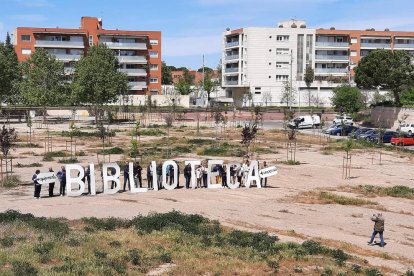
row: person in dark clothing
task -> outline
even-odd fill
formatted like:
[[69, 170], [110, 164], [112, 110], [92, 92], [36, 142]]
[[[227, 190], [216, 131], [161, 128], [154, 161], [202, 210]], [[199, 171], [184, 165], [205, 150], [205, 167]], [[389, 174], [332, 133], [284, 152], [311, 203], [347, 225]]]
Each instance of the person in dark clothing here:
[[40, 174], [40, 170], [36, 170], [34, 175], [32, 176], [32, 180], [34, 184], [34, 197], [37, 199], [41, 198], [40, 197], [41, 188], [41, 184], [38, 183], [38, 175]]
[[123, 190], [125, 193], [126, 184], [128, 181], [128, 187], [130, 191], [131, 189], [129, 175], [129, 165], [127, 161], [124, 166], [123, 172], [124, 176], [124, 183]]
[[60, 196], [64, 196], [65, 195], [66, 187], [66, 171], [65, 166], [62, 166], [61, 169], [62, 170], [57, 173], [57, 176], [60, 182]]
[[142, 171], [143, 169], [140, 165], [138, 161], [134, 167], [134, 174], [137, 179], [139, 183], [139, 187], [142, 188]]
[[148, 189], [153, 189], [153, 175], [151, 163], [149, 163], [149, 165], [147, 167], [147, 173], [146, 171], [148, 185]]
[[[110, 168], [112, 169], [109, 169], [108, 175], [110, 172], [110, 175], [114, 176], [116, 174], [116, 170], [115, 168]], [[116, 184], [115, 181], [112, 181], [111, 185], [111, 189], [115, 189], [114, 188]]]
[[[266, 187], [267, 185], [267, 178], [260, 178], [261, 185], [262, 185], [264, 181], [264, 186], [262, 187]], [[261, 169], [267, 168], [267, 164], [265, 160], [263, 163], [263, 168]]]
[[169, 184], [172, 185], [174, 180], [174, 166], [170, 165], [168, 167], [169, 180]]
[[371, 218], [372, 221], [374, 221], [374, 229], [370, 240], [367, 244], [372, 245], [374, 241], [376, 235], [379, 234], [380, 238], [380, 247], [384, 247], [385, 245], [384, 239], [383, 235], [385, 222], [384, 218], [381, 213], [377, 213], [379, 214], [374, 214]]
[[231, 165], [233, 166], [230, 166], [230, 174], [231, 180], [230, 178], [229, 182], [234, 184], [236, 181], [236, 174], [235, 165]]
[[185, 181], [185, 186], [188, 190], [190, 188], [191, 172], [191, 165], [189, 164], [187, 164], [184, 169], [184, 174], [185, 180], [186, 182]]
[[203, 176], [202, 174], [203, 183], [203, 187], [206, 188], [208, 187], [207, 182], [207, 177], [208, 179], [207, 175], [208, 175], [207, 173], [208, 169], [207, 170], [208, 167], [206, 163], [205, 162], [202, 166], [202, 170]]
[[227, 184], [227, 173], [226, 171], [227, 169], [225, 165], [221, 166], [220, 165], [219, 174], [221, 177], [222, 183], [222, 187], [228, 187]]
[[179, 163], [176, 161], [175, 161], [177, 165], [177, 188], [181, 187], [180, 186], [180, 170]]
[[159, 189], [163, 188], [162, 187], [162, 164], [159, 164], [156, 168], [157, 180], [157, 184]]
[[[51, 183], [49, 183], [49, 197], [53, 197], [53, 193], [55, 182]], [[49, 169], [49, 172], [54, 172], [51, 166]]]

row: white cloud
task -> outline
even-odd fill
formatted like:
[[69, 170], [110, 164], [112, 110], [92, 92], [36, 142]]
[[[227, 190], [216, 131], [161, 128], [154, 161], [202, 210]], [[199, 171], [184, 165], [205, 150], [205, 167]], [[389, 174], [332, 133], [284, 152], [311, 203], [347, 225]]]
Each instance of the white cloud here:
[[13, 15], [9, 16], [10, 19], [19, 21], [36, 22], [42, 22], [47, 20], [48, 19], [44, 16], [39, 14], [15, 14], [17, 15]]
[[53, 6], [53, 4], [47, 0], [16, 0], [18, 4], [19, 4], [26, 7], [49, 7]]
[[163, 56], [170, 57], [190, 56], [208, 54], [217, 54], [221, 52], [221, 34], [211, 36], [205, 36], [171, 37], [163, 37]]

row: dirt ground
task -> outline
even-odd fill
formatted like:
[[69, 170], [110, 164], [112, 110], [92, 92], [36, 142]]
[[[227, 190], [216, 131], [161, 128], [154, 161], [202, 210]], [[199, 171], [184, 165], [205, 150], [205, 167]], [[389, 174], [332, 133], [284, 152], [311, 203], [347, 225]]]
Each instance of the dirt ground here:
[[[371, 206], [347, 206], [335, 204], [315, 204], [297, 203], [296, 196], [304, 192], [318, 190], [328, 190], [335, 194], [361, 198], [365, 197], [359, 194], [341, 192], [339, 187], [346, 185], [354, 186], [361, 185], [389, 186], [402, 185], [414, 187], [413, 160], [397, 152], [384, 152], [379, 165], [379, 154], [366, 151], [355, 151], [352, 156], [351, 178], [347, 180], [342, 179], [343, 152], [334, 152], [328, 155], [322, 154], [320, 145], [300, 144], [295, 158], [300, 161], [301, 165], [286, 165], [279, 162], [286, 159], [286, 149], [281, 148], [281, 144], [274, 142], [273, 147], [278, 149], [280, 153], [264, 154], [258, 156], [258, 160], [267, 160], [269, 165], [276, 165], [279, 171], [278, 175], [268, 178], [268, 188], [240, 188], [235, 190], [223, 189], [207, 189], [187, 190], [183, 188], [171, 191], [150, 191], [146, 193], [132, 194], [128, 192], [111, 195], [82, 196], [74, 198], [64, 197], [47, 198], [47, 187], [42, 188], [42, 198], [38, 200], [33, 198], [33, 185], [27, 185], [7, 190], [0, 190], [0, 211], [13, 209], [39, 216], [62, 217], [73, 219], [84, 217], [120, 217], [129, 218], [142, 214], [177, 210], [187, 213], [197, 213], [218, 220], [226, 226], [255, 231], [266, 231], [277, 234], [283, 240], [300, 242], [307, 239], [317, 239], [324, 243], [344, 250], [369, 261], [372, 265], [388, 267], [392, 270], [402, 272], [414, 269], [414, 200], [389, 197], [366, 198], [379, 203]], [[61, 165], [56, 162], [40, 162], [45, 148], [18, 148], [13, 153], [15, 164], [43, 163], [42, 171], [46, 171], [50, 165], [57, 171]], [[384, 234], [387, 245], [383, 248], [366, 245], [373, 230], [372, 213], [382, 212], [385, 217], [385, 230]], [[90, 152], [98, 147], [99, 142], [89, 138], [79, 141], [78, 150], [86, 150], [88, 155], [78, 158], [81, 164], [98, 163], [97, 155]], [[16, 168], [15, 172], [25, 182], [29, 183], [35, 168]], [[112, 145], [124, 147], [131, 139], [125, 134], [117, 133]], [[64, 149], [67, 138], [55, 138], [53, 151]], [[192, 153], [179, 156], [176, 160], [202, 159], [209, 158]], [[35, 130], [38, 144], [42, 144], [43, 130]], [[22, 124], [15, 126], [23, 137], [28, 128]], [[53, 130], [57, 131], [69, 128], [66, 124], [52, 126]], [[97, 171], [97, 191], [101, 190], [100, 176]], [[217, 159], [240, 161], [239, 157], [216, 158]], [[116, 161], [126, 157], [114, 154], [111, 161]], [[143, 141], [160, 138], [152, 137], [142, 137]], [[184, 182], [181, 174], [181, 188]], [[54, 194], [58, 193], [58, 184]], [[183, 135], [178, 132], [172, 135]], [[266, 142], [272, 144], [272, 140]]]

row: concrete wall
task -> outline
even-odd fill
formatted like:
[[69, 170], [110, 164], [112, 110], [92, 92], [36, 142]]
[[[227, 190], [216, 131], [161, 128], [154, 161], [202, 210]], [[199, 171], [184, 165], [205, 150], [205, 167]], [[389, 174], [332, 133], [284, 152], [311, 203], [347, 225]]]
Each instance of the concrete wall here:
[[414, 109], [407, 108], [389, 107], [375, 107], [371, 113], [371, 123], [378, 127], [383, 127], [390, 128], [394, 130], [398, 128], [399, 124], [399, 120], [406, 119], [403, 121], [410, 123], [414, 123]]
[[[179, 95], [176, 94], [172, 95], [152, 95], [151, 98], [152, 103], [156, 105], [157, 106], [168, 106], [172, 105], [173, 101], [176, 106], [182, 106], [180, 107], [188, 108], [190, 104], [188, 95]], [[128, 103], [129, 105], [138, 106], [142, 105], [141, 106], [145, 105], [148, 100], [148, 96], [144, 95], [129, 95], [128, 98]], [[122, 104], [122, 99], [115, 104]]]

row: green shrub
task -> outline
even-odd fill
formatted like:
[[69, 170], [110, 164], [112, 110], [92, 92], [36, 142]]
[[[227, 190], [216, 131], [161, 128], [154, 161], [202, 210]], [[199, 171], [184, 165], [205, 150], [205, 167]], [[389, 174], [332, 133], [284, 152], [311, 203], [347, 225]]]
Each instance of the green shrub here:
[[99, 154], [105, 154], [103, 155], [114, 154], [123, 154], [124, 152], [125, 151], [121, 148], [117, 147], [113, 147], [113, 148], [101, 150], [98, 151]]
[[141, 129], [137, 132], [136, 130], [131, 131], [130, 135], [133, 136], [162, 136], [166, 135], [166, 132], [163, 131], [158, 128], [150, 128], [150, 127], [146, 129]]
[[289, 160], [287, 161], [282, 161], [281, 163], [285, 164], [286, 165], [298, 165], [302, 164], [298, 161], [293, 160]]
[[34, 163], [26, 164], [17, 163], [16, 166], [16, 167], [20, 168], [33, 167], [42, 167], [42, 164], [41, 164], [37, 162]]
[[14, 244], [14, 238], [9, 236], [7, 236], [5, 237], [0, 239], [0, 244], [4, 247], [12, 247]]
[[[91, 132], [84, 132], [79, 130], [75, 130], [73, 131], [63, 131], [61, 132], [61, 136], [66, 137], [96, 137], [100, 138], [101, 137], [101, 133], [99, 131]], [[115, 132], [113, 131], [105, 131], [105, 135], [108, 137], [113, 137], [115, 136]]]
[[305, 241], [302, 243], [302, 247], [307, 251], [307, 253], [311, 255], [326, 254], [326, 253], [329, 249], [317, 242], [310, 240], [309, 241]]
[[18, 143], [14, 145], [18, 148], [42, 148], [42, 146], [38, 144], [32, 143]]
[[76, 152], [75, 155], [78, 156], [86, 156], [86, 153], [83, 151], [78, 151], [80, 152]]
[[279, 271], [280, 265], [280, 261], [276, 259], [272, 258], [273, 259], [267, 259], [266, 262], [269, 267], [270, 268], [275, 272], [277, 273]]
[[198, 139], [190, 139], [186, 142], [188, 142], [188, 144], [193, 145], [210, 145], [213, 141], [214, 140], [206, 139], [202, 139], [196, 138]]
[[347, 197], [330, 193], [326, 192], [320, 192], [319, 194], [319, 198], [325, 200], [327, 205], [328, 204], [334, 204], [334, 203], [342, 205], [352, 205], [356, 206], [371, 205], [377, 205], [377, 203], [372, 201], [356, 198]]
[[82, 218], [82, 221], [88, 225], [92, 230], [97, 230], [112, 231], [118, 228], [124, 228], [129, 227], [129, 222], [126, 220], [118, 218], [111, 217], [109, 218], [104, 218], [100, 219], [95, 217], [90, 217], [92, 218]]
[[401, 186], [400, 184], [399, 186], [395, 186], [390, 188], [386, 188], [386, 194], [393, 197], [412, 198], [414, 198], [414, 189], [406, 186]]
[[35, 229], [41, 230], [49, 233], [54, 235], [58, 237], [66, 235], [69, 233], [69, 226], [64, 222], [60, 219], [47, 218], [43, 217], [35, 217], [31, 214], [21, 214], [20, 212], [12, 210], [7, 210], [6, 212], [0, 213], [0, 223], [5, 223], [22, 222]]
[[66, 153], [63, 151], [53, 151], [45, 153], [42, 160], [45, 161], [53, 161], [54, 159], [54, 157], [66, 157]]
[[110, 246], [114, 248], [120, 248], [121, 246], [122, 245], [120, 241], [118, 241], [114, 240], [116, 241], [112, 241], [109, 243], [109, 247]]
[[249, 232], [245, 231], [233, 230], [228, 236], [228, 240], [227, 240], [229, 244], [235, 246], [252, 248], [259, 252], [276, 252], [274, 245], [278, 241], [278, 237], [274, 236], [271, 236], [264, 232], [254, 233]]
[[9, 175], [11, 176], [7, 176], [2, 180], [0, 182], [0, 186], [7, 188], [11, 188], [19, 186], [22, 183], [19, 176], [15, 175]]
[[70, 164], [77, 163], [79, 162], [77, 158], [75, 157], [70, 157], [72, 158], [59, 159], [58, 163], [65, 164]]
[[139, 250], [137, 249], [130, 249], [128, 253], [129, 258], [132, 264], [136, 266], [140, 265], [141, 261], [141, 257], [140, 256], [141, 254]]
[[337, 250], [332, 250], [331, 256], [332, 254], [332, 256], [335, 260], [337, 264], [342, 266], [350, 257], [350, 256], [340, 249], [335, 249]]
[[407, 270], [405, 274], [402, 276], [414, 276], [414, 272], [410, 270]]
[[174, 147], [173, 151], [177, 153], [190, 153], [192, 152], [191, 147], [187, 146], [178, 146]]
[[41, 243], [36, 245], [33, 250], [34, 250], [34, 252], [39, 254], [41, 264], [42, 263], [46, 263], [50, 261], [50, 252], [54, 247], [54, 243], [52, 242], [47, 242], [45, 243]]
[[70, 238], [70, 239], [66, 241], [66, 244], [71, 247], [78, 247], [82, 244], [81, 243], [78, 239], [72, 238]]
[[366, 276], [382, 276], [383, 274], [375, 268], [366, 268], [364, 272]]
[[167, 252], [164, 252], [158, 256], [158, 259], [163, 263], [171, 263], [172, 259], [171, 253]]
[[38, 275], [38, 270], [33, 266], [29, 263], [25, 261], [15, 261], [13, 262], [12, 263], [12, 270], [13, 274], [17, 276], [20, 275], [29, 276], [33, 276]]

